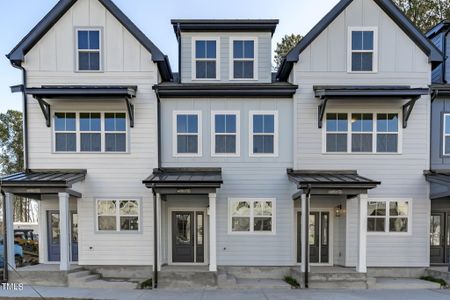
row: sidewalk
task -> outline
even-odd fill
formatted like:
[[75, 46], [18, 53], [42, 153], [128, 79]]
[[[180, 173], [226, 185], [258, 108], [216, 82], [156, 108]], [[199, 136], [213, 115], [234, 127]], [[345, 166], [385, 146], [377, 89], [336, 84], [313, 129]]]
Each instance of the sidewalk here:
[[[363, 299], [376, 300], [380, 299], [387, 300], [424, 300], [428, 299], [439, 300], [450, 299], [450, 290], [354, 290], [286, 290], [282, 289], [276, 290], [226, 290], [222, 289], [206, 290], [125, 290], [111, 289], [107, 290], [99, 289], [81, 289], [49, 287], [39, 287], [35, 289], [46, 299], [58, 298], [79, 299], [108, 299], [127, 300], [144, 299], [173, 300], [182, 298], [184, 300], [210, 299], [219, 300], [232, 300], [236, 299], [255, 300], [261, 299], [286, 300], [316, 300], [320, 299], [345, 300], [356, 300]], [[0, 290], [0, 299], [8, 299], [21, 298], [28, 299], [33, 298], [40, 299], [39, 295], [29, 287], [25, 287], [23, 291], [14, 291]]]

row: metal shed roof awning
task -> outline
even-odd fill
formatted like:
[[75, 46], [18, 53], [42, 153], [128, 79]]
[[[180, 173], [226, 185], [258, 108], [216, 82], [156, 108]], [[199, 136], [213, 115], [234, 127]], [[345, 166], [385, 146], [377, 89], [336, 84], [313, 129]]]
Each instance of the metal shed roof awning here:
[[424, 175], [427, 181], [431, 183], [437, 184], [443, 188], [443, 189], [439, 188], [438, 191], [433, 191], [433, 185], [431, 188], [430, 194], [430, 198], [431, 200], [450, 196], [450, 170], [432, 170], [428, 171], [424, 171]]
[[[287, 172], [289, 180], [296, 184], [297, 188], [302, 190], [307, 189], [312, 189], [312, 194], [323, 195], [348, 195], [350, 196], [359, 194], [370, 189], [372, 189], [381, 184], [381, 182], [369, 179], [365, 177], [358, 175], [357, 171], [351, 170], [296, 170], [288, 169]], [[298, 198], [298, 194], [294, 194], [294, 199]]]
[[146, 179], [142, 181], [148, 188], [157, 189], [159, 193], [166, 194], [203, 194], [216, 191], [215, 189], [219, 188], [223, 182], [221, 168], [160, 168], [158, 169], [154, 169], [153, 173]]
[[90, 98], [110, 100], [115, 99], [124, 100], [126, 104], [130, 120], [130, 126], [134, 128], [134, 106], [129, 99], [136, 97], [137, 86], [103, 86], [81, 85], [45, 85], [39, 88], [25, 88], [22, 86], [17, 86], [11, 87], [12, 92], [24, 92], [28, 95], [32, 95], [38, 102], [46, 120], [47, 127], [51, 127], [51, 105], [42, 99], [77, 99]]
[[82, 181], [86, 178], [87, 171], [83, 169], [81, 170], [75, 170], [59, 169], [57, 170], [30, 170], [10, 175], [0, 178], [0, 189], [1, 189], [14, 194], [25, 196], [36, 199], [40, 199], [42, 194], [53, 194], [61, 192], [67, 192], [72, 196], [80, 198], [83, 195], [71, 189], [74, 184]]
[[396, 98], [401, 100], [405, 99], [409, 99], [410, 101], [403, 105], [403, 128], [407, 128], [407, 122], [410, 116], [416, 102], [421, 96], [430, 94], [430, 90], [427, 88], [412, 88], [409, 86], [381, 86], [376, 85], [372, 86], [313, 86], [316, 98], [320, 98], [321, 102], [318, 108], [318, 127], [322, 129], [322, 123], [327, 103], [330, 100], [364, 98], [376, 100], [377, 99]]

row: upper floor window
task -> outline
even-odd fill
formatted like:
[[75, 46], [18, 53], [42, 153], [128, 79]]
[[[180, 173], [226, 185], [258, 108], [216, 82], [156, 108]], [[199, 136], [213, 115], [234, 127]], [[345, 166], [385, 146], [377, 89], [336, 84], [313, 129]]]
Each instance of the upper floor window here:
[[77, 71], [101, 71], [101, 31], [98, 29], [76, 29], [77, 41], [76, 39], [77, 47]]
[[213, 156], [238, 156], [239, 154], [239, 112], [212, 112], [212, 145], [211, 147]]
[[55, 151], [60, 152], [74, 152], [77, 150], [76, 125], [76, 113], [55, 113], [54, 125], [55, 139]]
[[367, 232], [376, 232], [405, 233], [409, 231], [410, 207], [410, 202], [407, 200], [382, 200], [368, 201], [367, 210]]
[[101, 113], [80, 113], [80, 152], [101, 152]]
[[277, 112], [250, 112], [250, 156], [278, 156], [278, 116]]
[[175, 122], [174, 127], [176, 131], [174, 137], [174, 156], [201, 156], [201, 112], [174, 112], [174, 120]]
[[326, 113], [325, 151], [331, 153], [399, 153], [399, 114], [395, 113]]
[[217, 56], [218, 58], [217, 49], [217, 40], [209, 39], [204, 39], [202, 40], [198, 39], [194, 39], [194, 51], [195, 49], [194, 58], [194, 72], [195, 76], [194, 79], [218, 79], [218, 69]]
[[446, 155], [450, 155], [450, 114], [444, 114], [444, 121], [443, 128], [444, 132], [443, 133], [443, 154]]
[[105, 146], [105, 152], [126, 152], [126, 113], [105, 113]]
[[377, 72], [377, 28], [370, 28], [363, 27], [359, 28], [349, 28], [348, 72]]
[[256, 40], [232, 40], [232, 59], [232, 68], [233, 72], [232, 79], [255, 79], [256, 75], [255, 68], [256, 65], [255, 60], [255, 48]]

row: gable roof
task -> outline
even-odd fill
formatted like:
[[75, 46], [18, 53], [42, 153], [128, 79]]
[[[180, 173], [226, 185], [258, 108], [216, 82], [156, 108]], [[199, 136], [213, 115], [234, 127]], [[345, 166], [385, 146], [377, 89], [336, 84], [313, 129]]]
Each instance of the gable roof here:
[[[78, 0], [60, 0], [44, 17], [6, 56], [13, 64], [20, 65], [23, 61], [25, 56], [36, 44], [65, 14]], [[172, 79], [172, 74], [169, 62], [168, 57], [161, 52], [155, 45], [111, 0], [98, 0], [140, 43], [151, 53], [153, 62], [158, 63], [158, 68], [163, 79], [168, 80]]]
[[[373, 0], [408, 36], [429, 58], [430, 62], [443, 62], [443, 54], [432, 44], [397, 6], [392, 0]], [[316, 24], [310, 32], [304, 37], [300, 41], [285, 57], [278, 71], [277, 76], [278, 80], [286, 80], [291, 72], [294, 63], [299, 61], [299, 55], [325, 30], [354, 0], [341, 0], [320, 22]]]
[[438, 34], [449, 29], [450, 27], [450, 19], [446, 20], [444, 20], [440, 22], [437, 24], [426, 33], [426, 37], [430, 39], [431, 39]]

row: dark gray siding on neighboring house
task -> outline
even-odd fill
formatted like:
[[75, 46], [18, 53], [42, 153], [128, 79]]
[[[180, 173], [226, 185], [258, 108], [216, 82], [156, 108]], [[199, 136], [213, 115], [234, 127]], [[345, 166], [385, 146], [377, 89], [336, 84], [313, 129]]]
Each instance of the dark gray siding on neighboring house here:
[[[435, 83], [443, 83], [443, 76], [442, 78], [443, 72], [442, 72], [444, 65], [445, 64], [442, 64], [437, 67], [433, 69], [432, 74], [432, 82]], [[444, 48], [444, 35], [445, 34], [441, 33], [437, 35], [431, 40], [437, 47], [439, 49], [442, 51]]]
[[450, 34], [448, 34], [446, 38], [446, 64], [445, 62], [446, 73], [445, 71], [447, 83], [450, 82]]
[[445, 113], [450, 113], [450, 98], [441, 98], [439, 97], [434, 100], [432, 105], [431, 126], [431, 169], [435, 170], [450, 169], [450, 155], [444, 156], [443, 153], [443, 117]]

